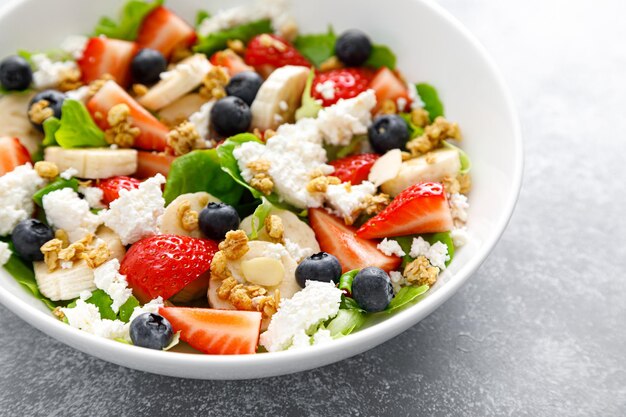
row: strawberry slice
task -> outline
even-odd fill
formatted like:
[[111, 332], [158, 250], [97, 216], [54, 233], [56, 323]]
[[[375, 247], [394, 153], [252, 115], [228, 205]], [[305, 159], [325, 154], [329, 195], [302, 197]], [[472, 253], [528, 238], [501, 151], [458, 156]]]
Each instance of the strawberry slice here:
[[137, 178], [144, 179], [152, 177], [159, 173], [167, 177], [170, 167], [176, 156], [170, 155], [163, 152], [156, 152], [138, 151], [138, 167], [135, 175]]
[[330, 214], [323, 209], [309, 209], [309, 216], [310, 224], [313, 229], [322, 250], [337, 257], [341, 264], [344, 272], [355, 269], [359, 269], [370, 266], [378, 267], [388, 272], [396, 270], [401, 262], [401, 258], [394, 256], [386, 256], [377, 249], [377, 242], [361, 238], [355, 234], [356, 229], [352, 227], [345, 225], [342, 220]]
[[89, 39], [81, 57], [77, 62], [82, 74], [82, 81], [86, 84], [103, 77], [106, 74], [111, 75], [116, 82], [123, 86], [127, 86], [130, 79], [130, 64], [137, 50], [137, 45], [133, 42], [102, 37], [95, 37]]
[[406, 103], [404, 107], [399, 109], [399, 111], [406, 111], [410, 105], [410, 99], [407, 85], [394, 74], [391, 70], [386, 67], [383, 67], [377, 71], [370, 83], [369, 87], [375, 91], [377, 99], [377, 109], [384, 100], [391, 100], [397, 103], [401, 98]]
[[99, 181], [96, 186], [103, 191], [103, 196], [102, 200], [103, 204], [108, 205], [119, 197], [119, 192], [123, 189], [130, 190], [137, 189], [142, 182], [137, 179], [125, 176], [117, 176]]
[[260, 312], [198, 308], [172, 307], [161, 307], [158, 312], [169, 321], [175, 331], [180, 331], [180, 338], [194, 348], [208, 354], [254, 354], [257, 348], [260, 332], [260, 328], [262, 316]]
[[141, 131], [140, 135], [135, 139], [134, 147], [146, 150], [154, 150], [161, 151], [165, 150], [169, 129], [158, 120], [131, 97], [126, 91], [113, 81], [108, 81], [104, 85], [87, 103], [87, 107], [95, 121], [101, 129], [106, 130], [109, 126], [106, 116], [110, 108], [117, 104], [124, 103], [128, 105], [130, 109], [130, 116], [132, 120], [132, 125], [138, 127]]
[[372, 167], [380, 155], [376, 154], [360, 154], [347, 157], [330, 162], [329, 164], [333, 166], [336, 169], [332, 175], [338, 177], [343, 182], [349, 182], [353, 185], [357, 185], [368, 179], [369, 173]]
[[32, 162], [30, 154], [17, 138], [7, 137], [0, 137], [0, 176], [4, 175], [19, 166], [27, 163]]
[[254, 71], [254, 68], [246, 64], [242, 58], [230, 49], [225, 50], [217, 52], [211, 56], [210, 61], [213, 65], [225, 67], [231, 77], [241, 72], [250, 71]]
[[[146, 302], [159, 296], [166, 300], [183, 290], [186, 286], [191, 285], [198, 290], [198, 295], [206, 295], [208, 287], [209, 269], [214, 255], [218, 250], [218, 244], [210, 240], [181, 236], [164, 234], [145, 238], [133, 244], [126, 254], [121, 263], [120, 272], [127, 276], [128, 285], [133, 289], [133, 293], [141, 302]], [[202, 285], [197, 285], [196, 280], [201, 280]]]
[[355, 97], [369, 88], [369, 85], [373, 75], [371, 70], [363, 68], [346, 68], [344, 69], [338, 69], [320, 73], [317, 74], [314, 79], [311, 92], [313, 98], [322, 100], [323, 106], [329, 106], [334, 104], [340, 99], [347, 99]]
[[277, 68], [289, 65], [310, 67], [312, 64], [303, 56], [286, 40], [276, 35], [262, 34], [251, 39], [247, 46], [244, 57], [245, 63], [259, 69], [263, 69], [263, 73], [267, 73], [267, 67]]
[[142, 48], [150, 48], [159, 50], [167, 59], [177, 46], [188, 46], [193, 44], [197, 38], [194, 29], [181, 18], [165, 7], [161, 6], [156, 8], [149, 14], [145, 18], [140, 28], [136, 42]]
[[369, 220], [357, 231], [357, 235], [362, 238], [380, 238], [415, 234], [441, 232], [450, 231], [453, 227], [453, 221], [443, 185], [439, 183], [426, 182], [413, 185], [396, 196], [389, 206], [377, 215]]

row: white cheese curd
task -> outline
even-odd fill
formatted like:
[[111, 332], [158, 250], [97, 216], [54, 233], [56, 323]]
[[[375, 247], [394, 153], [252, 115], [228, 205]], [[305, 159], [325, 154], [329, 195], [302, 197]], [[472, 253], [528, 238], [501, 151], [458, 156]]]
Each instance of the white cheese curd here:
[[117, 233], [124, 245], [132, 244], [143, 238], [154, 235], [159, 233], [158, 226], [158, 220], [165, 210], [165, 201], [162, 194], [161, 186], [166, 180], [161, 174], [157, 175], [141, 183], [137, 189], [129, 190], [120, 190], [118, 199], [110, 203], [109, 210], [104, 213], [103, 217], [105, 225]]
[[11, 233], [15, 227], [19, 222], [28, 218], [33, 214], [35, 208], [32, 199], [33, 194], [46, 182], [36, 173], [31, 164], [26, 164], [17, 167], [12, 171], [0, 177], [0, 236], [5, 236]]
[[61, 308], [61, 310], [67, 319], [69, 325], [73, 327], [90, 333], [94, 333], [94, 327], [101, 319], [100, 313], [97, 307], [90, 303], [86, 303], [82, 297], [76, 300], [76, 306], [72, 308]]
[[189, 122], [193, 124], [197, 132], [202, 140], [205, 140], [209, 138], [210, 128], [210, 113], [215, 101], [209, 101], [201, 106], [198, 111], [189, 116]]
[[69, 239], [73, 242], [82, 238], [89, 233], [95, 233], [96, 229], [103, 221], [102, 217], [91, 212], [88, 202], [80, 198], [78, 194], [70, 188], [64, 188], [46, 194], [43, 198], [43, 205], [49, 225], [57, 229], [64, 229], [68, 234]]
[[417, 89], [415, 85], [407, 81], [406, 85], [410, 102], [410, 107], [412, 110], [418, 108], [423, 108], [425, 104], [424, 103], [419, 96], [417, 92]]
[[80, 194], [84, 195], [84, 198], [92, 209], [101, 209], [106, 208], [102, 201], [104, 194], [103, 190], [97, 187], [91, 187], [79, 186], [78, 190]]
[[384, 254], [388, 256], [394, 255], [400, 257], [407, 255], [402, 249], [400, 245], [396, 240], [384, 238], [376, 247]]
[[320, 111], [316, 120], [319, 129], [322, 134], [324, 140], [327, 144], [345, 146], [349, 144], [354, 135], [366, 134], [368, 127], [372, 124], [371, 111], [376, 105], [376, 97], [373, 90], [368, 90], [351, 99], [341, 99], [335, 104]]
[[285, 256], [290, 256], [289, 252], [286, 249], [283, 245], [279, 243], [269, 244], [263, 252], [262, 257], [266, 257], [278, 260]]
[[446, 268], [445, 264], [450, 258], [447, 245], [441, 242], [436, 242], [435, 244], [431, 245], [421, 237], [413, 238], [410, 254], [411, 257], [416, 258], [420, 256], [425, 256], [433, 266], [438, 267], [442, 270]]
[[451, 237], [453, 241], [455, 247], [460, 247], [466, 245], [469, 240], [469, 235], [466, 227], [461, 227], [459, 228], [454, 228], [451, 232]]
[[406, 278], [403, 276], [401, 272], [397, 271], [393, 271], [389, 273], [390, 278], [394, 292], [394, 294], [397, 294], [403, 286], [406, 286], [407, 284]]
[[88, 41], [88, 37], [77, 35], [72, 35], [64, 39], [60, 46], [61, 49], [69, 54], [76, 60], [82, 58], [84, 50]]
[[315, 91], [320, 94], [321, 94], [323, 98], [327, 100], [331, 100], [335, 98], [335, 83], [331, 80], [327, 80], [326, 82], [320, 83], [315, 86]]
[[144, 313], [158, 314], [160, 308], [164, 306], [164, 300], [160, 296], [141, 306], [135, 307], [129, 319], [130, 324], [135, 318]]
[[468, 199], [465, 195], [458, 193], [454, 193], [449, 196], [448, 201], [451, 211], [452, 216], [456, 223], [465, 223], [468, 217], [467, 210], [469, 207]]
[[68, 72], [77, 70], [78, 68], [76, 62], [72, 61], [52, 61], [46, 54], [35, 54], [30, 58], [36, 70], [33, 73], [33, 82], [36, 89], [44, 89], [56, 87], [63, 79]]
[[263, 19], [270, 19], [272, 22], [272, 27], [280, 34], [280, 29], [294, 20], [287, 11], [287, 0], [263, 0], [253, 5], [241, 6], [225, 10], [221, 10], [209, 17], [204, 19], [200, 24], [197, 31], [200, 36], [205, 36], [209, 34], [238, 26], [244, 24]]
[[354, 220], [367, 198], [376, 193], [377, 187], [369, 181], [365, 181], [358, 185], [354, 185], [350, 186], [348, 182], [336, 185], [329, 185], [326, 192], [326, 203], [333, 211], [333, 213], [342, 218], [349, 218]]
[[[342, 291], [335, 287], [334, 283], [315, 281], [307, 281], [304, 289], [298, 292], [290, 299], [282, 299], [278, 311], [273, 316], [267, 330], [260, 337], [260, 344], [271, 352], [283, 350], [293, 347], [302, 347], [311, 345], [311, 336], [315, 339], [315, 335], [306, 334], [311, 328], [337, 315], [341, 299]], [[323, 339], [324, 335], [317, 337]]]
[[132, 294], [132, 290], [127, 287], [127, 283], [126, 276], [119, 273], [120, 264], [118, 259], [113, 259], [94, 269], [94, 282], [97, 288], [102, 290], [110, 296], [113, 302], [111, 307], [113, 311], [117, 313], [119, 309], [128, 299]]
[[77, 88], [79, 89], [71, 90], [65, 92], [67, 98], [76, 100], [85, 103], [90, 95], [90, 89], [88, 85]]
[[8, 243], [7, 243], [0, 241], [0, 266], [3, 266], [8, 263], [9, 260], [12, 254], [12, 253], [9, 247]]
[[304, 248], [295, 242], [287, 238], [284, 238], [284, 246], [287, 251], [294, 260], [298, 263], [304, 259], [314, 254], [316, 252], [310, 248]]
[[73, 177], [74, 177], [78, 174], [78, 170], [74, 168], [68, 168], [59, 175], [62, 179], [69, 180]]

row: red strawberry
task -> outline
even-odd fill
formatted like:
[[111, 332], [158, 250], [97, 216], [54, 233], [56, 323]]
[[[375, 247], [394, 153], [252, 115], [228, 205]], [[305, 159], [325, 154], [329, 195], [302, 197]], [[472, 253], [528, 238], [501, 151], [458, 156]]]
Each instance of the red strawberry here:
[[17, 138], [7, 137], [0, 137], [0, 176], [4, 175], [19, 166], [27, 163], [32, 162], [29, 151], [25, 148]]
[[144, 179], [152, 177], [159, 173], [167, 177], [170, 167], [176, 156], [170, 155], [163, 152], [156, 152], [138, 151], [138, 167], [135, 176], [138, 178]]
[[333, 166], [336, 169], [332, 175], [338, 177], [343, 182], [349, 182], [353, 185], [357, 185], [368, 179], [369, 173], [372, 167], [380, 155], [376, 154], [361, 154], [347, 157], [330, 162], [329, 164]]
[[356, 232], [362, 238], [379, 238], [426, 233], [443, 232], [451, 230], [453, 226], [453, 222], [443, 185], [439, 183], [426, 182], [413, 185], [396, 196], [389, 206], [377, 215], [369, 220]]
[[273, 69], [288, 65], [303, 66], [310, 67], [311, 63], [304, 57], [287, 41], [276, 35], [262, 34], [252, 38], [248, 44], [244, 57], [245, 63], [256, 68], [268, 66], [273, 67]]
[[260, 328], [262, 316], [260, 312], [198, 308], [172, 307], [161, 307], [158, 312], [169, 321], [175, 331], [180, 331], [180, 338], [194, 348], [208, 354], [252, 354], [256, 353], [260, 332]]
[[337, 257], [341, 264], [344, 272], [355, 269], [359, 269], [370, 266], [378, 267], [388, 272], [396, 270], [401, 262], [401, 258], [394, 256], [386, 256], [377, 249], [377, 242], [361, 238], [355, 234], [356, 230], [355, 228], [345, 225], [342, 220], [330, 214], [323, 209], [309, 209], [309, 216], [310, 224], [313, 229], [322, 250]]
[[135, 140], [134, 147], [147, 150], [154, 150], [161, 151], [165, 150], [169, 129], [159, 121], [150, 113], [134, 100], [126, 91], [113, 81], [109, 81], [88, 101], [87, 106], [92, 116], [100, 128], [104, 130], [108, 129], [109, 125], [106, 117], [110, 108], [117, 104], [124, 103], [128, 105], [130, 109], [130, 116], [132, 119], [132, 124], [140, 129], [141, 133]]
[[230, 76], [233, 76], [241, 72], [248, 71], [254, 71], [253, 67], [247, 65], [242, 58], [231, 50], [227, 49], [228, 50], [219, 51], [211, 56], [210, 61], [213, 65], [225, 67], [228, 71]]
[[112, 177], [98, 182], [97, 187], [103, 191], [103, 196], [102, 200], [103, 204], [108, 205], [119, 197], [119, 192], [123, 189], [130, 190], [137, 189], [142, 182], [134, 178], [123, 176], [118, 176], [116, 177]]
[[168, 59], [172, 52], [178, 45], [187, 46], [192, 45], [196, 39], [196, 35], [194, 29], [182, 19], [167, 8], [161, 6], [154, 9], [144, 20], [140, 28], [136, 42], [142, 48], [150, 48], [158, 50]]
[[159, 296], [166, 300], [173, 296], [197, 280], [206, 280], [203, 290], [198, 292], [205, 295], [208, 287], [209, 269], [214, 255], [218, 250], [218, 244], [210, 240], [181, 236], [163, 234], [145, 238], [132, 245], [121, 262], [120, 272], [127, 276], [128, 284], [133, 290], [133, 294], [143, 303]]
[[403, 99], [406, 103], [405, 108], [399, 109], [401, 111], [407, 110], [410, 103], [409, 92], [406, 84], [401, 80], [390, 70], [386, 67], [383, 67], [376, 73], [369, 86], [372, 89], [376, 92], [378, 107], [385, 100], [391, 100], [397, 103], [398, 99]]
[[[352, 98], [358, 95], [369, 88], [369, 85], [373, 75], [371, 70], [360, 68], [347, 68], [343, 69], [339, 69], [318, 73], [313, 81], [312, 90], [312, 97], [323, 101], [323, 106], [329, 106], [336, 103], [341, 98], [345, 99]], [[325, 86], [333, 87], [333, 94], [323, 95]]]
[[89, 83], [100, 78], [106, 74], [111, 75], [116, 82], [125, 87], [130, 80], [130, 64], [137, 50], [137, 45], [133, 42], [102, 37], [90, 38], [83, 52], [83, 55], [77, 62], [82, 74], [82, 82]]

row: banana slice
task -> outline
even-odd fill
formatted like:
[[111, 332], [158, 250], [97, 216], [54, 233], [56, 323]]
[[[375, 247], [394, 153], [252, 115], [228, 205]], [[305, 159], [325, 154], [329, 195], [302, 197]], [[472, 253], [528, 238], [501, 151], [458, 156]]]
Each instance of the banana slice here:
[[65, 149], [58, 147], [49, 147], [45, 149], [45, 161], [55, 162], [61, 172], [72, 167], [78, 171], [77, 177], [89, 179], [102, 179], [117, 176], [126, 176], [134, 174], [137, 169], [137, 151], [130, 149], [111, 149], [107, 148], [89, 149]]
[[183, 96], [199, 87], [202, 82], [203, 78], [211, 69], [212, 65], [204, 54], [195, 54], [177, 64], [174, 69], [162, 74], [163, 78], [144, 95], [138, 99], [138, 102], [149, 110], [156, 111], [161, 109], [176, 101]]
[[175, 126], [186, 120], [194, 113], [198, 111], [203, 104], [208, 101], [196, 93], [191, 93], [184, 96], [170, 104], [162, 108], [158, 113], [160, 121], [169, 126]]
[[400, 149], [392, 149], [378, 159], [373, 165], [368, 176], [368, 180], [378, 187], [382, 184], [395, 178], [400, 171], [402, 163], [402, 154]]
[[44, 136], [32, 126], [28, 118], [27, 114], [29, 102], [35, 93], [31, 94], [13, 94], [0, 96], [0, 136], [16, 137], [29, 151], [32, 154], [36, 152]]
[[454, 149], [441, 149], [429, 153], [427, 162], [427, 155], [425, 155], [403, 162], [396, 177], [391, 180], [384, 182], [381, 186], [382, 191], [394, 197], [405, 189], [417, 183], [427, 181], [440, 181], [447, 177], [456, 177], [461, 168], [461, 165], [458, 151]]
[[299, 108], [302, 96], [310, 69], [306, 67], [298, 66], [284, 66], [273, 71], [269, 77], [261, 86], [254, 101], [251, 106], [252, 118], [252, 128], [259, 128], [260, 130], [275, 129], [282, 123], [292, 123], [295, 119], [295, 111]]
[[198, 238], [202, 237], [201, 233], [198, 229], [191, 231], [186, 230], [182, 225], [179, 210], [184, 203], [190, 203], [190, 209], [199, 212], [206, 207], [209, 202], [220, 202], [220, 200], [208, 193], [204, 192], [183, 194], [179, 196], [168, 205], [164, 213], [160, 219], [160, 229], [161, 233], [188, 236]]
[[[47, 265], [43, 262], [35, 262], [34, 266], [35, 278], [39, 289], [42, 294], [53, 301], [66, 300], [70, 300], [78, 297], [82, 291], [92, 291], [96, 289], [93, 270], [88, 266], [84, 260], [81, 260], [68, 269], [58, 269], [49, 273]], [[111, 252], [111, 259], [116, 258], [120, 261], [126, 253], [125, 249], [116, 233], [105, 227], [101, 227], [96, 234], [96, 237], [106, 242]]]

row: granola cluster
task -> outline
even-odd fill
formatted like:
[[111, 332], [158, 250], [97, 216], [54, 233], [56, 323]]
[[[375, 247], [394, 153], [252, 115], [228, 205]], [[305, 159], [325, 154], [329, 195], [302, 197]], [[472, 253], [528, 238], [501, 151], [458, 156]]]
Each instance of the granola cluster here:
[[341, 180], [337, 177], [333, 176], [327, 176], [321, 175], [315, 177], [311, 179], [307, 185], [307, 191], [310, 193], [325, 193], [327, 190], [329, 185], [337, 185], [341, 184]]
[[430, 287], [436, 283], [440, 270], [439, 268], [431, 265], [428, 259], [425, 256], [421, 255], [405, 266], [403, 274], [409, 284], [413, 284], [418, 286], [427, 285]]
[[168, 147], [174, 152], [174, 155], [178, 156], [186, 154], [195, 149], [196, 145], [201, 138], [193, 124], [188, 121], [184, 121], [168, 133], [167, 140]]
[[453, 123], [441, 116], [438, 116], [432, 124], [426, 126], [422, 135], [409, 141], [406, 146], [411, 153], [412, 157], [416, 157], [422, 155], [438, 147], [444, 139], [452, 139], [461, 140], [461, 134], [457, 123]]
[[236, 260], [241, 258], [249, 251], [248, 238], [246, 234], [243, 230], [236, 230], [227, 232], [224, 241], [220, 242], [219, 246], [219, 250], [225, 255], [227, 259], [232, 260]]
[[53, 272], [65, 263], [73, 264], [75, 262], [84, 260], [90, 268], [94, 269], [105, 263], [111, 256], [110, 250], [105, 242], [100, 242], [96, 246], [94, 240], [95, 236], [92, 234], [88, 234], [77, 242], [69, 244], [66, 233], [57, 233], [54, 239], [47, 242], [41, 247], [41, 251], [44, 255], [44, 261], [48, 267], [49, 272]]
[[342, 62], [337, 57], [333, 55], [320, 64], [320, 71], [324, 72], [334, 70], [345, 68]]
[[124, 103], [120, 103], [115, 105], [109, 109], [107, 116], [107, 120], [110, 127], [105, 132], [105, 140], [110, 144], [114, 144], [122, 148], [128, 148], [132, 147], [137, 137], [141, 132], [139, 128], [132, 126], [130, 118], [130, 109], [128, 105]]
[[42, 178], [47, 180], [51, 180], [55, 178], [59, 175], [59, 168], [55, 163], [47, 161], [39, 161], [35, 163], [34, 168], [37, 174]]
[[202, 97], [208, 100], [214, 99], [217, 100], [226, 96], [225, 86], [229, 83], [230, 78], [226, 70], [220, 66], [212, 66], [208, 73], [203, 77], [203, 84], [199, 92]]
[[282, 220], [279, 216], [274, 215], [270, 215], [265, 218], [264, 226], [267, 233], [270, 238], [276, 242], [282, 242], [284, 238], [284, 226]]
[[471, 177], [469, 173], [464, 174], [459, 174], [455, 177], [444, 177], [441, 181], [447, 194], [454, 194], [458, 193], [463, 194], [468, 194], [471, 189]]
[[375, 195], [367, 196], [363, 204], [363, 210], [367, 215], [371, 216], [375, 215], [379, 213], [387, 207], [391, 201], [390, 195], [384, 193], [380, 193]]
[[243, 56], [245, 53], [246, 48], [244, 43], [241, 40], [237, 39], [231, 39], [227, 41], [227, 48], [238, 55]]
[[62, 73], [60, 81], [57, 87], [60, 91], [64, 92], [77, 89], [83, 85], [81, 78], [82, 75], [80, 70], [77, 68], [69, 68]]
[[191, 209], [191, 203], [187, 200], [180, 204], [177, 210], [177, 216], [179, 220], [181, 227], [185, 230], [190, 232], [198, 229], [199, 225], [199, 213], [196, 211]]
[[411, 122], [415, 125], [419, 127], [423, 128], [428, 124], [430, 120], [428, 111], [422, 108], [416, 108], [411, 111], [410, 117], [411, 115]]
[[106, 82], [110, 80], [114, 80], [113, 76], [109, 74], [104, 74], [98, 79], [93, 81], [89, 84], [89, 88], [88, 97], [90, 97], [94, 95], [103, 87]]
[[246, 166], [252, 171], [253, 177], [248, 184], [266, 195], [268, 195], [272, 193], [274, 187], [274, 183], [272, 179], [269, 174], [269, 170], [271, 166], [270, 162], [266, 160], [261, 159], [249, 162]]
[[31, 121], [36, 124], [40, 125], [47, 119], [53, 116], [55, 111], [50, 107], [50, 102], [47, 100], [39, 100], [31, 105], [28, 111], [28, 116]]

